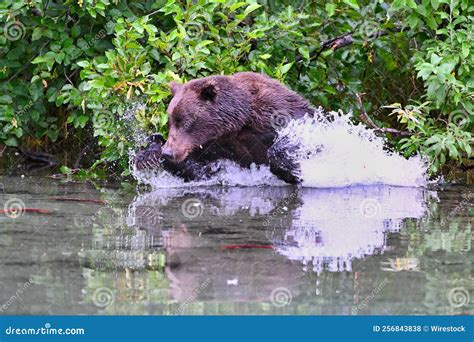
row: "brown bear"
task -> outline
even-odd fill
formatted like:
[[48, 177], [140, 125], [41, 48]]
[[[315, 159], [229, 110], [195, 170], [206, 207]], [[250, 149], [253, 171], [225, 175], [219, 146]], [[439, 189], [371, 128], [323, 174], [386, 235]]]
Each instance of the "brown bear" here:
[[[291, 158], [291, 151], [285, 149], [280, 141], [277, 148], [273, 147], [277, 129], [284, 125], [291, 119], [301, 117], [312, 112], [311, 106], [305, 99], [276, 80], [261, 74], [250, 72], [243, 72], [228, 76], [212, 76], [193, 80], [185, 84], [169, 83], [173, 97], [167, 110], [169, 117], [169, 136], [164, 146], [160, 146], [160, 152], [166, 161], [164, 169], [173, 168], [179, 169], [185, 164], [197, 167], [213, 160], [222, 159], [230, 159], [247, 168], [253, 163], [260, 165], [269, 165], [272, 172], [286, 182], [295, 183], [299, 182], [297, 166]], [[145, 160], [143, 152], [139, 157]]]

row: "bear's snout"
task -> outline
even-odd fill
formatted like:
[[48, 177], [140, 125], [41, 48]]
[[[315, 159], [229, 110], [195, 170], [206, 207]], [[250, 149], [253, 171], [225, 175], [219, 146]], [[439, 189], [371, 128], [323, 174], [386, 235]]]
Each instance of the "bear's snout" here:
[[168, 160], [173, 160], [174, 158], [172, 150], [168, 147], [164, 147], [166, 148], [163, 148], [162, 153], [162, 157], [163, 157]]
[[174, 163], [179, 163], [185, 160], [193, 150], [193, 146], [189, 139], [185, 136], [179, 136], [179, 139], [175, 138], [175, 133], [174, 135], [172, 131], [169, 137], [162, 149], [162, 156], [168, 161]]

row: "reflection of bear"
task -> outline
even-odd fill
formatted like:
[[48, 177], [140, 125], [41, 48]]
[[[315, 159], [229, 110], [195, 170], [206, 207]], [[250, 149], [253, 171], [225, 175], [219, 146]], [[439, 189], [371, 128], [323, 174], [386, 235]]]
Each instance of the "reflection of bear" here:
[[277, 81], [257, 73], [245, 72], [229, 76], [214, 76], [193, 80], [183, 85], [172, 82], [170, 85], [173, 97], [168, 108], [169, 120], [169, 137], [161, 151], [161, 156], [168, 160], [165, 169], [176, 167], [181, 168], [187, 160], [203, 163], [219, 159], [229, 159], [237, 162], [244, 167], [249, 167], [252, 163], [269, 165], [272, 172], [280, 178], [290, 183], [298, 183], [297, 166], [292, 164], [288, 154], [292, 151], [272, 151], [272, 145], [276, 136], [276, 129], [283, 126], [292, 118], [300, 118], [311, 111], [309, 102]]

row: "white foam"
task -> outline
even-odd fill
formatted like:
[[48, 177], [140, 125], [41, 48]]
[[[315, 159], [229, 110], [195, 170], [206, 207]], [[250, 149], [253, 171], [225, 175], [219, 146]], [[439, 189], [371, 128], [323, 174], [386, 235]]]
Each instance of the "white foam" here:
[[[300, 147], [297, 155], [293, 156], [301, 165], [302, 187], [328, 188], [345, 187], [357, 185], [384, 185], [414, 187], [421, 187], [427, 185], [426, 176], [427, 164], [421, 157], [417, 156], [407, 159], [396, 153], [385, 150], [386, 142], [384, 138], [376, 135], [374, 131], [361, 124], [356, 125], [352, 123], [350, 114], [339, 112], [324, 113], [321, 108], [316, 110], [314, 116], [290, 121], [288, 125], [279, 132], [279, 139], [286, 138], [290, 143]], [[267, 185], [280, 186], [285, 184], [271, 173], [267, 166], [253, 166], [249, 169], [239, 167], [236, 163], [228, 161], [220, 161], [215, 164], [222, 169], [210, 179], [204, 181], [186, 182], [164, 171], [145, 172], [131, 171], [140, 183], [150, 184], [154, 188], [161, 188], [216, 185], [247, 186]]]

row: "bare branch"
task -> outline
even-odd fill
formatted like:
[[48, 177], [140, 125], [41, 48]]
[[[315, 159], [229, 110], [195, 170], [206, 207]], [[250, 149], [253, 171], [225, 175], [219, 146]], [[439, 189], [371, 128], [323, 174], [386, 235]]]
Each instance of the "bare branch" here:
[[392, 134], [400, 136], [409, 136], [413, 133], [411, 133], [407, 131], [401, 131], [396, 129], [390, 128], [382, 128], [376, 125], [370, 118], [367, 114], [363, 107], [362, 98], [363, 95], [366, 95], [363, 93], [356, 93], [356, 95], [359, 107], [360, 113], [360, 118], [366, 125], [370, 127], [376, 131], [386, 134]]
[[[314, 52], [312, 58], [317, 59], [321, 53], [325, 50], [331, 49], [334, 51], [343, 47], [350, 45], [354, 42], [354, 37], [355, 31], [351, 31], [342, 35], [323, 42], [322, 41], [321, 46], [318, 51]], [[391, 29], [385, 29], [377, 31], [370, 35], [365, 38], [370, 39], [376, 39], [380, 37], [388, 35], [392, 33], [400, 32], [402, 28], [396, 27]]]

